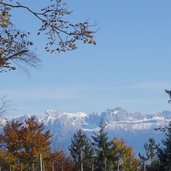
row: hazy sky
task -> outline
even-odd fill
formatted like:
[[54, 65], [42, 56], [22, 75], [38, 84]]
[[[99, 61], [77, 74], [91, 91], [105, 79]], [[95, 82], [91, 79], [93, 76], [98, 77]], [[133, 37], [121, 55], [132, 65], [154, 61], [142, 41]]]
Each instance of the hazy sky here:
[[[142, 112], [154, 112], [166, 110], [171, 110], [171, 105], [167, 104], [168, 96], [165, 94], [164, 89], [171, 89], [171, 9], [171, 1], [167, 0], [163, 1], [159, 0], [110, 0], [106, 1], [102, 0], [70, 0], [68, 6], [73, 11], [73, 15], [69, 17], [75, 21], [83, 21], [88, 19], [92, 23], [97, 23], [96, 46], [80, 44], [77, 50], [57, 55], [53, 55], [46, 53], [42, 50], [42, 46], [45, 41], [39, 38], [33, 33], [36, 28], [36, 24], [39, 25], [38, 21], [22, 11], [18, 12], [14, 11], [13, 21], [14, 19], [17, 26], [24, 30], [28, 30], [32, 32], [32, 38], [37, 49], [37, 53], [42, 60], [41, 66], [37, 69], [31, 70], [31, 76], [29, 79], [22, 71], [16, 71], [0, 74], [0, 95], [6, 95], [11, 101], [11, 105], [15, 110], [10, 114], [22, 114], [31, 113], [38, 114], [42, 113], [48, 109], [53, 109], [62, 112], [66, 111], [71, 112], [81, 111], [86, 112], [101, 112], [109, 108], [114, 108], [120, 106], [131, 112], [139, 111]], [[42, 0], [33, 1], [29, 0], [26, 3], [37, 8], [40, 2], [43, 7]]]

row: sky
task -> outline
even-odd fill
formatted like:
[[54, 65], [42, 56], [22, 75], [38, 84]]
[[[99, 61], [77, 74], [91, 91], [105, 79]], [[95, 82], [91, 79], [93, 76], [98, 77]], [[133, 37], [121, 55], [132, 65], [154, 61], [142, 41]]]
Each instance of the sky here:
[[[46, 40], [37, 36], [35, 32], [39, 23], [38, 21], [22, 10], [13, 11], [13, 20], [18, 28], [31, 32], [31, 38], [35, 45], [35, 49], [38, 55], [41, 59], [41, 65], [35, 69], [30, 69], [30, 78], [23, 72], [18, 70], [0, 74], [0, 92], [1, 96], [6, 96], [10, 101], [11, 110], [8, 115], [12, 116], [21, 115], [29, 113], [34, 114], [40, 114], [49, 109], [53, 109], [60, 112], [78, 112], [80, 111], [88, 113], [95, 112], [99, 113], [109, 108], [122, 107], [131, 112], [143, 112], [147, 113], [160, 112], [164, 110], [171, 110], [171, 104], [166, 103], [170, 97], [163, 91], [166, 89], [171, 89], [171, 78], [170, 74], [171, 68], [171, 1], [167, 0], [163, 1], [159, 0], [145, 0], [141, 1], [133, 0], [110, 0], [106, 1], [102, 0], [70, 0], [68, 3], [68, 8], [73, 10], [73, 14], [68, 17], [74, 22], [84, 21], [88, 19], [90, 23], [97, 24], [93, 29], [97, 30], [95, 37], [97, 45], [87, 45], [80, 43], [78, 49], [69, 52], [53, 55], [46, 53], [43, 49]], [[38, 1], [29, 0], [26, 2], [22, 1], [35, 9], [46, 4], [49, 1], [36, 0]]]

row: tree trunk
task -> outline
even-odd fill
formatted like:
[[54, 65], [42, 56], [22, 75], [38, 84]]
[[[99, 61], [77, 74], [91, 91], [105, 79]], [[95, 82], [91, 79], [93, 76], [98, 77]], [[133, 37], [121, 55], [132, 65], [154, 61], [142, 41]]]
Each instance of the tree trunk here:
[[94, 161], [92, 164], [92, 170], [90, 171], [94, 171]]
[[64, 171], [63, 162], [62, 160], [62, 162], [61, 171]]
[[34, 171], [34, 162], [33, 160], [32, 167], [32, 171]]
[[43, 171], [45, 171], [45, 163], [43, 161], [42, 165], [43, 163]]
[[83, 162], [81, 160], [81, 169], [80, 167], [81, 171], [83, 171]]
[[146, 171], [146, 165], [145, 160], [143, 166], [144, 164], [144, 171]]
[[40, 161], [40, 171], [43, 171], [42, 162], [42, 155], [41, 153], [39, 157]]
[[82, 157], [83, 158], [81, 153], [80, 159], [81, 157], [80, 163], [81, 161], [80, 166], [80, 171], [83, 171], [83, 161]]
[[119, 171], [119, 159], [117, 162], [117, 171]]
[[22, 163], [20, 163], [20, 171], [24, 170], [23, 169]]
[[52, 164], [52, 171], [55, 171], [54, 165], [54, 161]]
[[105, 166], [104, 170], [107, 171], [107, 167], [106, 169], [107, 166], [106, 163], [107, 165], [107, 160], [105, 156], [104, 162], [104, 166]]

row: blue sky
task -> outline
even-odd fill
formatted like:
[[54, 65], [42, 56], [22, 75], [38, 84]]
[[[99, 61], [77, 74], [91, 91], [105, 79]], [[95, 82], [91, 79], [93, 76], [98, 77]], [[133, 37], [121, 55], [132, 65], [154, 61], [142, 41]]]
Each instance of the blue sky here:
[[[69, 112], [83, 111], [88, 113], [93, 112], [101, 112], [109, 108], [114, 108], [120, 106], [125, 108], [131, 112], [139, 111], [148, 113], [166, 110], [171, 110], [171, 105], [167, 104], [168, 96], [165, 94], [164, 89], [171, 89], [170, 65], [171, 61], [171, 1], [167, 0], [163, 1], [159, 0], [145, 0], [141, 1], [133, 0], [108, 0], [107, 2], [103, 0], [74, 0], [68, 2], [68, 7], [74, 11], [71, 17], [70, 15], [71, 20], [79, 22], [79, 21], [88, 19], [92, 23], [96, 22], [98, 31], [95, 38], [97, 43], [97, 46], [80, 44], [79, 48], [74, 51], [56, 55], [52, 55], [44, 52], [42, 48], [45, 40], [37, 37], [34, 33], [36, 29], [36, 25], [39, 25], [38, 21], [23, 11], [18, 12], [14, 11], [13, 19], [18, 27], [24, 30], [29, 30], [32, 34], [32, 38], [35, 43], [36, 50], [42, 61], [41, 66], [37, 69], [31, 69], [31, 76], [29, 79], [22, 71], [16, 71], [0, 74], [1, 83], [0, 88], [0, 95], [5, 95], [11, 100], [10, 104], [15, 110], [11, 111], [9, 115], [19, 115], [29, 113], [39, 114], [49, 109], [54, 109], [60, 112], [68, 111]], [[39, 6], [40, 0], [33, 2], [33, 0], [27, 0], [28, 6], [34, 6], [35, 10]]]

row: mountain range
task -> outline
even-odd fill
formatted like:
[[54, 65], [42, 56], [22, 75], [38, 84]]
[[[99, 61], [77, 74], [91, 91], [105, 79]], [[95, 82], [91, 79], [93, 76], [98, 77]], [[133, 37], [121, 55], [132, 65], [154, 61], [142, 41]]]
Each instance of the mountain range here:
[[[58, 113], [57, 111], [51, 110], [46, 111], [44, 114], [39, 115], [35, 115], [35, 117], [39, 123], [44, 123], [46, 130], [50, 130], [52, 134], [52, 149], [55, 150], [63, 149], [67, 150], [71, 142], [71, 139], [74, 133], [79, 129], [81, 129], [85, 131], [87, 135], [91, 138], [91, 134], [92, 135], [99, 130], [98, 126], [102, 118], [106, 125], [106, 130], [108, 134], [109, 139], [111, 140], [115, 137], [119, 138], [119, 139], [123, 138], [126, 142], [126, 144], [132, 146], [136, 154], [143, 151], [143, 144], [147, 142], [150, 137], [155, 138], [156, 142], [160, 142], [164, 135], [161, 131], [156, 131], [155, 128], [163, 127], [168, 124], [171, 119], [171, 111], [165, 111], [157, 113], [151, 113], [147, 114], [138, 112], [131, 113], [120, 107], [112, 109], [108, 109], [100, 114], [95, 113], [87, 114], [82, 112], [72, 113], [64, 112], [66, 113]], [[21, 121], [31, 116], [30, 114], [19, 117], [18, 119]], [[1, 119], [0, 122], [4, 125], [5, 121]]]

